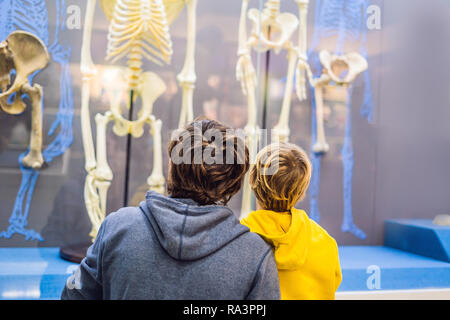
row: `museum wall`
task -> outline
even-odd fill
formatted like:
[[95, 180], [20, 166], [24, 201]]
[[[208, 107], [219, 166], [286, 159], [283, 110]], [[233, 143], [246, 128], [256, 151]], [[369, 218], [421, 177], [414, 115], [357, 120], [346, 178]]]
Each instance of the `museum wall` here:
[[[325, 90], [325, 128], [330, 151], [321, 157], [319, 195], [320, 222], [341, 245], [382, 245], [384, 220], [394, 218], [431, 218], [450, 211], [450, 172], [448, 165], [450, 158], [450, 110], [449, 106], [450, 34], [450, 4], [442, 0], [407, 0], [387, 1], [378, 0], [369, 2], [381, 8], [381, 30], [367, 30], [364, 20], [355, 24], [349, 32], [344, 51], [361, 51], [361, 37], [351, 38], [357, 32], [367, 32], [366, 46], [374, 113], [370, 121], [360, 114], [368, 83], [364, 75], [360, 75], [354, 84], [350, 102], [351, 117], [347, 116], [345, 91], [330, 87]], [[83, 192], [86, 174], [80, 124], [81, 88], [80, 57], [83, 32], [79, 29], [65, 29], [58, 33], [58, 42], [70, 53], [69, 64], [73, 103], [72, 142], [67, 149], [40, 170], [27, 210], [27, 187], [18, 160], [19, 155], [28, 149], [31, 118], [30, 107], [21, 115], [15, 116], [0, 112], [0, 232], [10, 229], [18, 212], [25, 221], [24, 229], [37, 232], [0, 234], [0, 247], [58, 246], [83, 242], [88, 239], [91, 227], [84, 203]], [[194, 100], [194, 116], [204, 115], [242, 129], [247, 121], [246, 99], [235, 76], [238, 30], [241, 1], [199, 0], [198, 12], [196, 65], [197, 82]], [[178, 125], [182, 95], [175, 78], [183, 66], [186, 37], [186, 16], [184, 11], [171, 27], [174, 50], [172, 65], [161, 68], [146, 62], [143, 70], [156, 72], [166, 83], [167, 89], [154, 105], [154, 115], [163, 121], [164, 172], [167, 176], [167, 146], [171, 133]], [[107, 111], [112, 90], [119, 85], [114, 79], [114, 72], [105, 61], [108, 27], [108, 21], [97, 4], [92, 41], [92, 52], [98, 71], [91, 87], [91, 122], [96, 113]], [[269, 73], [267, 97], [267, 122], [263, 124], [261, 112], [258, 116], [260, 127], [272, 128], [278, 121], [286, 78], [287, 62], [285, 53], [270, 53], [269, 70], [265, 69], [267, 56], [262, 53], [258, 92], [261, 106], [264, 99], [264, 74]], [[130, 153], [129, 195], [127, 205], [136, 205], [143, 200], [148, 187], [146, 181], [152, 170], [153, 156], [153, 140], [147, 131], [142, 138], [132, 139]], [[61, 132], [61, 127], [51, 137], [47, 134], [60, 115], [61, 97], [68, 92], [61, 92], [61, 64], [54, 60], [32, 80], [44, 87], [44, 148], [49, 146]], [[127, 157], [127, 137], [117, 137], [109, 126], [108, 131], [108, 161], [115, 176], [108, 193], [107, 213], [115, 211], [124, 205], [124, 192]], [[344, 175], [341, 151], [350, 122], [354, 165], [353, 169], [351, 203], [353, 221], [366, 235], [364, 240], [341, 230], [344, 213]], [[310, 151], [312, 136], [311, 91], [307, 100], [300, 103], [293, 93], [290, 121], [291, 141]], [[49, 46], [55, 41], [59, 13], [53, 1], [47, 1]], [[315, 37], [316, 2], [311, 0], [308, 18], [309, 45]], [[336, 50], [336, 36], [320, 38], [311, 55], [322, 49]], [[81, 19], [84, 20], [86, 1], [67, 0], [65, 6], [75, 5], [81, 7]], [[281, 9], [297, 14], [297, 8], [294, 1], [284, 0]], [[229, 206], [239, 215], [242, 197], [238, 193]], [[310, 212], [310, 194], [296, 206]], [[0, 35], [4, 36], [5, 22], [0, 19]], [[138, 99], [134, 111], [136, 119], [141, 103]], [[32, 238], [35, 234], [42, 236], [42, 242]], [[257, 6], [259, 1], [251, 1], [250, 6]], [[0, 1], [0, 10], [7, 1]]]

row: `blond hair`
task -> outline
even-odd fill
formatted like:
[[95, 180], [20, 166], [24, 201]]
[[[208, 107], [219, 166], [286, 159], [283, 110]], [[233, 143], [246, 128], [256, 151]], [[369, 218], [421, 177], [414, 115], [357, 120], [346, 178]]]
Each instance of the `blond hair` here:
[[260, 205], [265, 209], [280, 212], [286, 212], [291, 210], [297, 202], [303, 199], [310, 183], [312, 167], [309, 159], [304, 150], [294, 144], [286, 143], [276, 143], [265, 147], [258, 153], [255, 164], [250, 171], [250, 184]]

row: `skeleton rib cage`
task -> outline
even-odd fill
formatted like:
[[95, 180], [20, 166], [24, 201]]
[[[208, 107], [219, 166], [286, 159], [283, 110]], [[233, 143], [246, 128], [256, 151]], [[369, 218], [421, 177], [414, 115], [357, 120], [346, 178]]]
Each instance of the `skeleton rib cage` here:
[[111, 22], [109, 27], [107, 56], [106, 60], [115, 62], [126, 56], [129, 59], [127, 63], [130, 70], [129, 85], [131, 89], [136, 89], [142, 75], [142, 59], [145, 58], [159, 65], [168, 64], [170, 63], [173, 51], [164, 4], [159, 0], [150, 1], [134, 0], [118, 0], [115, 6]]

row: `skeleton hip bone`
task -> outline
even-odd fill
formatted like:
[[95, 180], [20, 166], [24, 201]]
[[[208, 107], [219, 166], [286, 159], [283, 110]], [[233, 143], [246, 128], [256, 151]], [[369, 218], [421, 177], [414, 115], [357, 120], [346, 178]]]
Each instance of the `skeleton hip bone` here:
[[[20, 114], [26, 109], [26, 105], [22, 98], [24, 94], [28, 95], [31, 102], [32, 116], [32, 123], [29, 153], [23, 158], [23, 165], [35, 169], [40, 169], [44, 161], [42, 154], [42, 98], [43, 92], [42, 87], [36, 84], [31, 86], [28, 79], [30, 75], [39, 70], [46, 68], [50, 60], [50, 58], [46, 47], [40, 39], [32, 34], [24, 31], [15, 31], [9, 35], [7, 39], [0, 44], [0, 91], [0, 108], [10, 114]], [[11, 73], [15, 70], [15, 81], [11, 85]], [[10, 105], [7, 101], [14, 96], [14, 100]]]
[[323, 96], [323, 88], [332, 82], [340, 86], [348, 86], [354, 81], [359, 74], [365, 71], [368, 67], [367, 61], [359, 53], [353, 52], [343, 55], [335, 55], [331, 54], [327, 51], [324, 50], [320, 52], [320, 58], [323, 68], [323, 72], [320, 78], [315, 80], [311, 80], [312, 84], [315, 89], [316, 107], [316, 114], [317, 140], [313, 147], [313, 151], [317, 153], [323, 153], [328, 152], [329, 146], [326, 140], [324, 125]]

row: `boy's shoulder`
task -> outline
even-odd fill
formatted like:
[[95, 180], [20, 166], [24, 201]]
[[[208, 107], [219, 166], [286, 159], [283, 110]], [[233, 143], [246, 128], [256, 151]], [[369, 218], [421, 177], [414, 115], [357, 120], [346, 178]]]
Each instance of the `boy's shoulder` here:
[[337, 247], [337, 243], [333, 237], [328, 233], [326, 229], [317, 223], [317, 222], [310, 218], [304, 210], [302, 210], [294, 208], [293, 210], [297, 211], [308, 223], [310, 227], [310, 233], [312, 242], [318, 244], [326, 244], [334, 246], [332, 247]]

